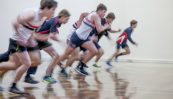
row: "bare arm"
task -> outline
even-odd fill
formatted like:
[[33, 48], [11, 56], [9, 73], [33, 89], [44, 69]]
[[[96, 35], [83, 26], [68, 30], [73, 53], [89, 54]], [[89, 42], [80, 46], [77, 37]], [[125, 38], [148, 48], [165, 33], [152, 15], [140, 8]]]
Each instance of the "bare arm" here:
[[82, 20], [90, 13], [84, 12], [80, 15], [80, 16], [78, 21], [82, 22]]
[[80, 26], [83, 20], [89, 13], [85, 12], [81, 14], [78, 21], [77, 22], [77, 28]]
[[121, 32], [121, 29], [115, 30], [110, 29], [109, 31], [110, 33], [114, 33]]
[[95, 25], [98, 32], [100, 33], [105, 30], [111, 27], [110, 26], [109, 24], [105, 24], [104, 26], [101, 25], [101, 21], [99, 16], [97, 15], [93, 15], [92, 17]]
[[58, 34], [56, 33], [50, 33], [49, 38], [59, 43], [61, 46], [66, 47], [66, 43], [67, 42], [63, 41], [63, 39], [58, 38]]
[[57, 33], [50, 33], [50, 36], [49, 34], [50, 39], [54, 40], [55, 41], [59, 41], [61, 40], [57, 37]]
[[34, 16], [35, 13], [32, 11], [28, 11], [30, 12], [25, 13], [22, 15], [18, 15], [16, 20], [14, 20], [16, 21], [12, 23], [13, 26], [16, 32], [19, 33], [18, 30], [18, 29], [20, 25], [21, 24], [25, 24], [30, 21], [33, 20]]

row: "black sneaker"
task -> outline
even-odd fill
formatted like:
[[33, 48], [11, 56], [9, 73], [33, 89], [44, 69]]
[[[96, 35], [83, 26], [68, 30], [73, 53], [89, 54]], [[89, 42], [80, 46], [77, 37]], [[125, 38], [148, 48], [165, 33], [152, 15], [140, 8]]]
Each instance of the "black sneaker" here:
[[77, 66], [79, 67], [82, 66], [86, 68], [87, 68], [89, 67], [80, 61]]
[[60, 74], [61, 74], [66, 77], [68, 77], [68, 73], [66, 71], [64, 67], [60, 72]]
[[86, 70], [82, 67], [77, 66], [75, 69], [77, 72], [85, 76], [88, 76], [90, 74], [86, 71], [84, 71]]
[[25, 78], [24, 82], [32, 84], [36, 84], [39, 83], [39, 82], [35, 80], [31, 77], [25, 77]]
[[17, 94], [28, 94], [25, 92], [21, 91], [16, 87], [10, 87], [9, 92]]

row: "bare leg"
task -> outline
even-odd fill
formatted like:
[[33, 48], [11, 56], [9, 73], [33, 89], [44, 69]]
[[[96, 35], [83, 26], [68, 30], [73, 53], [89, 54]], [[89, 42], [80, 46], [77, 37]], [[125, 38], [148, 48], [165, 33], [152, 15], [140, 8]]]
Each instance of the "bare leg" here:
[[125, 47], [124, 50], [125, 48], [125, 52], [120, 53], [116, 54], [116, 56], [114, 57], [118, 58], [120, 56], [130, 54], [130, 50], [129, 47]]
[[14, 83], [18, 82], [22, 76], [27, 70], [31, 65], [31, 62], [30, 57], [27, 51], [25, 51], [23, 52], [17, 53], [18, 58], [20, 58], [22, 65], [16, 70], [16, 74], [15, 78], [13, 82]]
[[74, 51], [74, 48], [73, 48], [69, 46], [68, 46], [65, 51], [64, 53], [58, 60], [57, 56], [56, 59], [51, 62], [48, 67], [46, 71], [46, 75], [51, 75], [53, 69], [56, 65], [58, 63], [65, 60], [68, 56], [70, 54], [72, 54], [70, 53]]
[[37, 66], [41, 64], [41, 57], [40, 50], [34, 50], [36, 51], [32, 51], [28, 52], [31, 60], [31, 66]]
[[59, 57], [59, 55], [52, 46], [42, 49], [47, 53], [53, 58], [55, 57]]
[[85, 67], [89, 67], [85, 64], [94, 57], [98, 52], [98, 51], [92, 41], [89, 41], [85, 43], [81, 46], [87, 49], [87, 52], [85, 52], [85, 56], [84, 56], [83, 60], [81, 60], [75, 70], [79, 73], [83, 75], [88, 75], [90, 74], [86, 71], [85, 70], [84, 66]]
[[90, 52], [84, 57], [85, 58], [81, 61], [85, 64], [95, 56], [98, 52], [98, 51], [92, 41], [89, 41], [85, 43], [81, 46], [85, 48]]
[[19, 67], [20, 63], [20, 59], [14, 54], [12, 55], [10, 55], [10, 57], [9, 61], [0, 63], [0, 71], [5, 71], [3, 70], [7, 71], [10, 70], [14, 70]]
[[100, 52], [96, 55], [96, 58], [95, 63], [97, 63], [103, 55], [104, 53], [102, 48], [101, 47], [98, 51]]
[[73, 50], [73, 52], [68, 59], [65, 65], [65, 67], [70, 66], [72, 66], [73, 62], [80, 59], [80, 58], [79, 54], [80, 50], [79, 48], [76, 48], [74, 52]]
[[39, 82], [37, 81], [34, 79], [33, 79], [31, 75], [34, 75], [37, 71], [38, 66], [41, 64], [41, 57], [40, 50], [33, 50], [35, 51], [30, 51], [28, 52], [31, 59], [31, 65], [27, 71], [26, 74], [24, 81], [24, 82], [32, 84], [36, 84]]
[[114, 57], [115, 57], [119, 54], [120, 50], [118, 48], [116, 51], [108, 60], [110, 63], [112, 61]]

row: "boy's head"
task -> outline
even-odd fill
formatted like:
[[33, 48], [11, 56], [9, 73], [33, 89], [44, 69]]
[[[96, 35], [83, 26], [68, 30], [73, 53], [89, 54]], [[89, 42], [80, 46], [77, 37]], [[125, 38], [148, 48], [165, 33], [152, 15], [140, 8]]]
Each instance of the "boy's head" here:
[[97, 7], [96, 11], [101, 18], [103, 18], [104, 17], [107, 10], [107, 8], [104, 4], [100, 3]]
[[133, 20], [130, 22], [130, 26], [133, 28], [136, 28], [137, 27], [137, 23], [139, 23], [135, 20]]
[[112, 12], [111, 12], [107, 14], [106, 19], [107, 23], [110, 24], [112, 23], [115, 18], [115, 14]]
[[60, 21], [62, 24], [66, 24], [68, 21], [71, 15], [70, 14], [68, 10], [64, 9], [60, 11], [58, 15], [58, 17]]
[[55, 11], [57, 7], [57, 3], [58, 4], [56, 1], [52, 0], [41, 0], [40, 4], [40, 8], [43, 12], [43, 14], [49, 18], [53, 17]]

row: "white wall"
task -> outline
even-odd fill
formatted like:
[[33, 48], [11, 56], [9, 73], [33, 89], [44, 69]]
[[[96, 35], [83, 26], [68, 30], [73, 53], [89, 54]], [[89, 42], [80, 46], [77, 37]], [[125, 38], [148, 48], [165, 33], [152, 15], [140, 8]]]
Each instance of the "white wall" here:
[[[148, 59], [165, 60], [169, 60], [173, 61], [173, 45], [171, 44], [173, 36], [172, 32], [173, 24], [173, 1], [171, 0], [73, 0], [69, 2], [69, 0], [58, 0], [59, 4], [56, 14], [62, 9], [64, 8], [68, 9], [71, 13], [71, 18], [68, 24], [64, 25], [60, 30], [60, 37], [65, 40], [69, 30], [74, 21], [77, 20], [81, 12], [85, 11], [89, 12], [95, 10], [98, 3], [102, 2], [106, 4], [108, 8], [108, 12], [113, 11], [117, 17], [112, 26], [113, 30], [119, 28], [124, 29], [129, 26], [129, 21], [132, 19], [136, 19], [139, 23], [137, 28], [132, 36], [133, 39], [139, 43], [139, 47], [134, 47], [133, 45], [129, 44], [132, 53], [128, 56], [121, 58], [124, 59], [141, 59], [143, 60]], [[0, 9], [0, 14], [1, 12], [0, 19], [0, 34], [1, 32], [0, 41], [0, 53], [6, 50], [8, 46], [8, 38], [12, 35], [12, 31], [11, 22], [16, 16], [19, 12], [25, 8], [32, 7], [37, 7], [39, 4], [39, 0], [1, 0]], [[100, 43], [105, 51], [104, 57], [106, 58], [110, 56], [114, 50], [115, 46], [113, 41], [109, 41], [105, 38], [103, 38]], [[62, 53], [64, 48], [60, 46], [54, 42], [54, 46], [58, 52]], [[111, 34], [114, 41], [119, 34]]]

